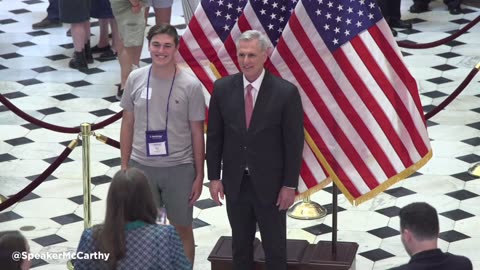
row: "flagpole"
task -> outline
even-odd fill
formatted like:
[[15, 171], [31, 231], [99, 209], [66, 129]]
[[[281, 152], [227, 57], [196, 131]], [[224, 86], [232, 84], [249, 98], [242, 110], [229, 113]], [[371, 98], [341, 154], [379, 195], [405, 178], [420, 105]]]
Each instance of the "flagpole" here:
[[332, 257], [335, 258], [337, 253], [337, 232], [338, 224], [337, 220], [338, 208], [338, 188], [335, 183], [336, 182], [331, 182], [333, 183], [332, 196], [333, 196], [332, 201], [332, 248], [331, 246], [332, 252]]

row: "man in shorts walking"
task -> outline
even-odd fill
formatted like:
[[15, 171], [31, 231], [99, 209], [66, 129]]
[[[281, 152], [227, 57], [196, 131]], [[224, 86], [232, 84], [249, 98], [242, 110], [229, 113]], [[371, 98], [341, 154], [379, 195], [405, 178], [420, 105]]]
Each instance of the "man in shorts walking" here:
[[170, 24], [172, 7], [173, 3], [173, 0], [148, 0], [147, 2], [148, 6], [146, 8], [145, 11], [145, 17], [147, 21], [148, 19], [149, 11], [149, 7], [153, 7], [155, 15], [155, 21], [156, 25], [163, 24]]
[[200, 82], [194, 77], [176, 66], [175, 55], [178, 49], [178, 42], [179, 38], [175, 28], [170, 25], [156, 25], [151, 28], [147, 36], [149, 49], [153, 64], [132, 71], [125, 85], [125, 92], [119, 105], [124, 109], [120, 133], [121, 163], [121, 168], [136, 167], [143, 171], [149, 179], [153, 194], [159, 207], [165, 207], [170, 223], [175, 226], [183, 242], [186, 255], [193, 263], [194, 255], [194, 244], [192, 224], [192, 212], [194, 204], [201, 194], [204, 174], [204, 155], [205, 150], [203, 131], [205, 116], [205, 102], [202, 88]]

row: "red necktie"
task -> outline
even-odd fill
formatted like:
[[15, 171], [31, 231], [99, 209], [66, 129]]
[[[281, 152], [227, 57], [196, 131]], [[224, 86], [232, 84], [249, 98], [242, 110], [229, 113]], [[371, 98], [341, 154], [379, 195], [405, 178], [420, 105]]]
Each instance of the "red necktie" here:
[[246, 88], [245, 101], [245, 110], [246, 122], [246, 126], [248, 129], [250, 122], [253, 111], [253, 92], [252, 90], [253, 88], [251, 84], [248, 84]]

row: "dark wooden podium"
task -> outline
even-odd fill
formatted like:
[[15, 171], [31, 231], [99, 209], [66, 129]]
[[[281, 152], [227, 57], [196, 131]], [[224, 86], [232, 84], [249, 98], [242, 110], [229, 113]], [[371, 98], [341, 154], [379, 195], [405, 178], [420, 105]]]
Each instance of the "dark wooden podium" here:
[[[353, 242], [337, 242], [337, 253], [335, 257], [332, 253], [332, 242], [328, 241], [321, 241], [316, 244], [310, 244], [305, 240], [292, 240], [287, 240], [287, 261], [289, 270], [343, 270], [354, 269], [355, 256], [358, 248], [358, 244]], [[232, 270], [232, 260], [231, 237], [221, 236], [207, 259], [211, 262], [211, 270]], [[255, 270], [266, 270], [265, 265], [265, 258], [263, 249], [260, 240], [255, 239], [254, 243], [254, 252]]]

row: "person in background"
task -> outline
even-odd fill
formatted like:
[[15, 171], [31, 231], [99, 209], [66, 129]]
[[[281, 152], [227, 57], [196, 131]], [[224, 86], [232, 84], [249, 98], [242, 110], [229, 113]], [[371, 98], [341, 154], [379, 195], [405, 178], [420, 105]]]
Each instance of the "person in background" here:
[[152, 60], [152, 64], [132, 71], [126, 83], [125, 92], [119, 105], [124, 109], [120, 132], [121, 168], [135, 167], [145, 172], [150, 181], [152, 191], [159, 209], [165, 207], [168, 218], [180, 234], [188, 258], [193, 261], [195, 252], [195, 248], [192, 223], [193, 219], [193, 206], [201, 194], [204, 175], [204, 137], [205, 99], [200, 81], [189, 73], [177, 67], [175, 58], [179, 44], [179, 36], [174, 26], [161, 24], [151, 27], [147, 36], [149, 52]]
[[163, 24], [170, 24], [172, 7], [173, 3], [173, 0], [148, 0], [148, 5], [145, 9], [145, 19], [148, 20], [149, 12], [149, 7], [153, 7], [155, 16], [155, 21], [156, 25]]
[[181, 240], [174, 227], [167, 225], [156, 225], [157, 209], [146, 177], [139, 169], [129, 168], [115, 173], [110, 186], [107, 197], [106, 213], [104, 223], [85, 230], [82, 235], [76, 252], [90, 253], [99, 252], [109, 255], [107, 260], [74, 260], [74, 270], [111, 269], [123, 270], [138, 269], [181, 270], [192, 270], [192, 265], [185, 256]]
[[207, 166], [211, 197], [219, 205], [225, 194], [228, 217], [232, 231], [233, 270], [253, 270], [253, 246], [257, 222], [259, 227], [266, 260], [266, 270], [287, 270], [286, 235], [286, 210], [293, 204], [298, 183], [304, 144], [303, 111], [300, 95], [295, 85], [266, 71], [264, 65], [267, 59], [270, 42], [266, 36], [257, 30], [243, 32], [237, 41], [237, 56], [239, 65], [242, 72], [221, 78], [214, 83], [213, 93], [210, 99], [207, 140]]
[[408, 29], [412, 29], [412, 23], [402, 20], [401, 19], [401, 14], [400, 10], [401, 6], [401, 0], [378, 0], [378, 3], [381, 10], [382, 14], [390, 27], [393, 35], [396, 36], [398, 32], [394, 28]]
[[22, 254], [29, 253], [30, 249], [27, 241], [23, 235], [18, 231], [0, 231], [0, 266], [2, 270], [26, 270], [30, 269], [31, 265], [31, 261], [27, 259], [25, 260], [20, 257], [17, 261], [12, 258], [12, 254], [16, 253], [22, 256]]
[[50, 28], [61, 27], [62, 23], [60, 22], [59, 9], [59, 3], [58, 5], [59, 0], [49, 0], [49, 5], [47, 8], [47, 17], [46, 17], [39, 22], [32, 24], [32, 28], [36, 30], [37, 29], [45, 29]]
[[118, 27], [120, 38], [116, 48], [121, 70], [121, 82], [118, 86], [116, 98], [121, 100], [127, 79], [133, 69], [139, 67], [139, 65], [144, 39], [146, 25], [144, 15], [144, 10], [145, 2], [142, 0], [110, 0], [111, 7]]
[[[429, 11], [429, 4], [431, 0], [413, 0], [413, 4], [410, 8], [410, 12], [413, 13], [421, 13]], [[443, 1], [447, 6], [450, 13], [450, 14], [455, 15], [462, 14], [463, 12], [461, 8], [461, 6], [462, 0], [443, 0]]]
[[[100, 53], [100, 56], [96, 59], [102, 61], [114, 60], [117, 56], [116, 47], [119, 42], [120, 36], [119, 36], [117, 24], [113, 15], [109, 0], [96, 0], [92, 2], [92, 3], [90, 16], [98, 19], [100, 29], [99, 34], [98, 44], [91, 48], [91, 54]], [[112, 46], [110, 46], [109, 39], [109, 24], [112, 31]]]
[[472, 270], [472, 263], [468, 258], [447, 253], [443, 253], [438, 247], [439, 225], [438, 216], [435, 208], [424, 202], [418, 202], [407, 205], [399, 211], [401, 239], [406, 251], [411, 257], [410, 261], [406, 264], [392, 269], [397, 270], [427, 270], [431, 269], [438, 270]]
[[71, 29], [74, 48], [74, 54], [69, 63], [69, 67], [75, 69], [85, 72], [88, 70], [88, 63], [93, 63], [93, 58], [90, 46], [90, 14], [91, 0], [59, 0], [60, 18], [62, 22], [71, 24]]

